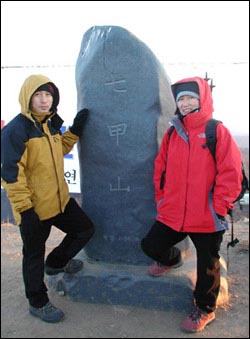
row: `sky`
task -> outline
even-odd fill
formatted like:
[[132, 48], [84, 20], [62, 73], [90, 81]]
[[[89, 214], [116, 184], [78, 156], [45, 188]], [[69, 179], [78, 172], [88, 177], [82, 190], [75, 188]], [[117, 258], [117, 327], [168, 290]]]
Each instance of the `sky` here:
[[[25, 77], [42, 67], [41, 73], [54, 76], [59, 82], [58, 87], [62, 86], [66, 79], [61, 79], [57, 72], [67, 72], [67, 80], [74, 89], [74, 68], [78, 55], [83, 35], [91, 26], [109, 25], [120, 26], [128, 30], [149, 46], [163, 65], [172, 83], [183, 78], [191, 76], [205, 76], [205, 71], [213, 79], [215, 86], [213, 93], [215, 112], [214, 116], [224, 122], [233, 133], [249, 133], [249, 1], [243, 1], [66, 1], [62, 2], [50, 1], [1, 1], [1, 36], [2, 114], [18, 109], [18, 94]], [[72, 103], [76, 100], [75, 92], [72, 94]]]

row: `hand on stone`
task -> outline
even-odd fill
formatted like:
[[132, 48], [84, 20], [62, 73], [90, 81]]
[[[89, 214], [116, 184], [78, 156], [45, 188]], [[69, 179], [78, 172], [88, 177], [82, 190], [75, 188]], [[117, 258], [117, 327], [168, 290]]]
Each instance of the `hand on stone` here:
[[83, 128], [84, 124], [87, 119], [89, 111], [89, 110], [85, 108], [81, 110], [76, 114], [76, 115], [73, 122], [73, 125], [69, 128], [71, 132], [79, 137], [81, 137], [81, 136], [83, 132]]

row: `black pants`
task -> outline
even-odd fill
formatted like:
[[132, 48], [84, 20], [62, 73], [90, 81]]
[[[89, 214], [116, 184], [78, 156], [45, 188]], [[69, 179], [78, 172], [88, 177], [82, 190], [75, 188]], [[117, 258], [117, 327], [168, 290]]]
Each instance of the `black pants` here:
[[165, 225], [157, 221], [156, 221], [144, 239], [142, 239], [141, 245], [144, 253], [156, 261], [164, 265], [173, 265], [181, 260], [181, 252], [175, 245], [187, 236], [189, 236], [195, 246], [197, 255], [197, 279], [194, 294], [195, 304], [201, 309], [209, 313], [215, 310], [216, 306], [216, 301], [219, 293], [220, 285], [220, 260], [219, 252], [221, 243], [222, 243], [224, 231], [221, 231], [213, 233], [187, 233], [177, 232]]
[[50, 219], [41, 222], [41, 226], [40, 231], [25, 233], [21, 226], [19, 227], [23, 243], [23, 276], [25, 288], [25, 293], [31, 306], [36, 307], [42, 307], [49, 301], [47, 293], [47, 288], [44, 282], [44, 271], [45, 245], [50, 233], [52, 224], [66, 234], [62, 242], [47, 256], [46, 263], [50, 266], [56, 268], [62, 267], [81, 250], [94, 234], [94, 225], [88, 217], [73, 198], [70, 198], [64, 212]]

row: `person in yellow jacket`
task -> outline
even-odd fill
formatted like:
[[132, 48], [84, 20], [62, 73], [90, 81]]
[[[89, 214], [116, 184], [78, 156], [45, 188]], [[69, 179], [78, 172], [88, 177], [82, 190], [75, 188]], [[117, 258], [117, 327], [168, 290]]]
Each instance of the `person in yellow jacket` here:
[[[10, 201], [15, 219], [19, 227], [23, 245], [23, 276], [26, 296], [29, 302], [29, 308], [30, 314], [37, 317], [46, 322], [58, 322], [64, 318], [64, 313], [50, 302], [47, 293], [47, 288], [44, 282], [44, 272], [50, 276], [61, 272], [75, 273], [82, 269], [84, 262], [73, 258], [86, 244], [94, 234], [94, 226], [91, 220], [69, 194], [69, 189], [64, 177], [64, 155], [70, 152], [83, 133], [84, 125], [88, 115], [88, 109], [84, 108], [77, 113], [72, 124], [63, 135], [60, 130], [63, 121], [57, 113], [57, 107], [59, 103], [59, 90], [48, 77], [41, 75], [31, 75], [24, 82], [20, 91], [19, 100], [21, 107], [21, 112], [2, 129], [1, 142], [2, 185], [5, 190]], [[64, 232], [65, 236], [60, 244], [45, 258], [45, 243], [49, 236], [52, 224]]]

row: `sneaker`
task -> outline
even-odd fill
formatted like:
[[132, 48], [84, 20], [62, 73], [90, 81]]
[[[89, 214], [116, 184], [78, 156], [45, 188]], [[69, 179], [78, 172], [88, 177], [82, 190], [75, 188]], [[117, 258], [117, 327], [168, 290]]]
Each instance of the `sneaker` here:
[[71, 259], [67, 264], [67, 265], [61, 268], [55, 268], [51, 267], [46, 264], [45, 265], [45, 273], [48, 275], [55, 275], [62, 272], [66, 273], [70, 273], [72, 274], [77, 272], [81, 270], [83, 266], [83, 262], [81, 260], [75, 259]]
[[40, 308], [38, 308], [32, 307], [30, 304], [29, 310], [30, 314], [41, 319], [43, 321], [51, 323], [55, 323], [61, 321], [64, 317], [65, 316], [63, 312], [59, 309], [57, 308], [49, 302], [46, 305]]
[[169, 266], [165, 266], [157, 262], [153, 262], [155, 263], [149, 268], [149, 274], [153, 276], [160, 276], [164, 275], [169, 272], [172, 268], [176, 268], [181, 266], [184, 263], [181, 261], [173, 265]]
[[215, 319], [215, 314], [214, 312], [208, 313], [205, 312], [200, 309], [196, 306], [192, 312], [183, 322], [181, 326], [182, 330], [186, 332], [198, 332], [203, 330], [206, 326], [207, 325]]

